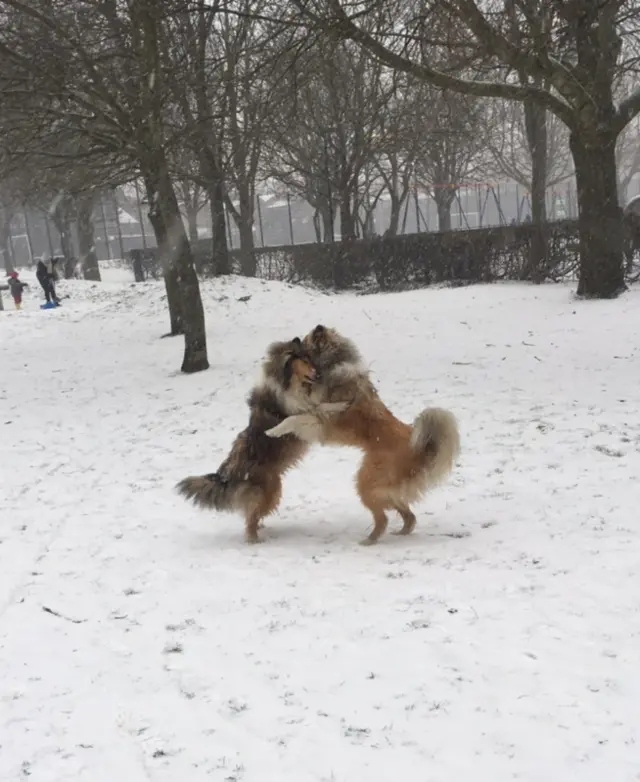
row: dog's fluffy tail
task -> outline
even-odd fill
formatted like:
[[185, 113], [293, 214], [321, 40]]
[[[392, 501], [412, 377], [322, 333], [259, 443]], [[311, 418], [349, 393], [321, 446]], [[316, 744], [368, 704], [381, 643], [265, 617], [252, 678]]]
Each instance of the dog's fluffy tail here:
[[429, 459], [429, 482], [432, 486], [442, 482], [449, 474], [460, 451], [460, 438], [457, 420], [451, 412], [440, 408], [427, 408], [415, 420], [413, 424], [410, 442], [411, 448], [416, 454], [423, 455]]
[[183, 479], [176, 486], [176, 490], [188, 500], [192, 501], [194, 505], [204, 508], [222, 511], [233, 509], [234, 494], [229, 483], [221, 478], [218, 472], [201, 476], [191, 476]]

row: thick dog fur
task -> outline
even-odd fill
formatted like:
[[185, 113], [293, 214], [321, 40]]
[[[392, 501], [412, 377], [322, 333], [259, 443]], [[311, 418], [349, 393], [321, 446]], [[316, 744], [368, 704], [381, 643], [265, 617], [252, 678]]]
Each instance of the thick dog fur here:
[[459, 432], [454, 414], [439, 408], [425, 409], [411, 426], [397, 419], [382, 402], [371, 382], [355, 345], [336, 331], [319, 325], [304, 338], [303, 344], [321, 374], [321, 385], [325, 387], [325, 397], [332, 402], [350, 402], [343, 412], [328, 416], [321, 413], [310, 413], [294, 415], [268, 431], [270, 438], [293, 434], [306, 442], [350, 446], [362, 449], [365, 455], [357, 474], [357, 488], [361, 501], [374, 517], [374, 529], [362, 544], [375, 543], [387, 529], [387, 510], [396, 510], [404, 522], [398, 534], [410, 534], [415, 527], [416, 518], [410, 507], [427, 491], [446, 479], [460, 450]]
[[[301, 341], [297, 338], [289, 342], [273, 343], [268, 349], [262, 368], [262, 378], [248, 396], [250, 417], [248, 426], [237, 436], [227, 457], [215, 473], [184, 478], [176, 487], [178, 492], [198, 506], [219, 511], [240, 512], [244, 516], [247, 542], [258, 542], [258, 528], [263, 518], [275, 511], [281, 499], [283, 475], [303, 458], [309, 448], [309, 444], [293, 436], [274, 439], [267, 436], [264, 432], [285, 420], [288, 416], [316, 409], [322, 400], [314, 390], [318, 373]], [[326, 409], [343, 409], [344, 405], [333, 405]]]

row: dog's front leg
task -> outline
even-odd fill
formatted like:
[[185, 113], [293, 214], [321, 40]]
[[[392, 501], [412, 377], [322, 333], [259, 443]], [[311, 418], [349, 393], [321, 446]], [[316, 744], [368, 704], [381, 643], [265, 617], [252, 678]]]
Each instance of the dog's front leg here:
[[323, 427], [321, 422], [314, 415], [308, 414], [299, 414], [290, 416], [274, 427], [265, 432], [270, 437], [279, 438], [288, 434], [292, 434], [307, 443], [316, 443], [322, 441]]
[[318, 404], [316, 411], [317, 415], [328, 419], [331, 415], [343, 412], [350, 406], [351, 402], [346, 401], [344, 402], [326, 402]]

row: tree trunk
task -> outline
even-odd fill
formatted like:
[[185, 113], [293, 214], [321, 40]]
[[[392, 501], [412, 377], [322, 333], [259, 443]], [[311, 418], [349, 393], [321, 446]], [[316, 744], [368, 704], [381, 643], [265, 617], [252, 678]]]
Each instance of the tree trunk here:
[[11, 239], [11, 223], [13, 215], [7, 208], [2, 211], [2, 218], [0, 222], [0, 251], [2, 252], [4, 263], [4, 268], [7, 275], [14, 271], [14, 264], [13, 251]]
[[188, 374], [208, 369], [205, 320], [198, 280], [193, 261], [193, 257], [174, 188], [169, 172], [163, 123], [163, 113], [167, 93], [164, 89], [160, 38], [161, 10], [155, 0], [136, 0], [129, 4], [132, 23], [140, 29], [140, 61], [149, 76], [140, 84], [142, 96], [149, 102], [144, 124], [137, 129], [137, 157], [149, 196], [150, 211], [159, 217], [158, 224], [164, 234], [160, 249], [168, 295], [175, 271], [184, 335], [184, 354], [181, 370]]
[[616, 162], [615, 154], [616, 138], [614, 133], [591, 134], [580, 129], [571, 133], [570, 144], [576, 174], [578, 208], [580, 264], [578, 295], [587, 298], [614, 298], [626, 289], [624, 278], [623, 214], [618, 201]]
[[362, 239], [369, 239], [373, 237], [375, 229], [374, 220], [374, 213], [375, 207], [366, 207], [364, 219], [362, 222]]
[[223, 184], [220, 179], [215, 179], [207, 189], [210, 206], [212, 226], [212, 261], [215, 274], [220, 275], [230, 274], [232, 270], [227, 237], [227, 228], [226, 224], [224, 190]]
[[176, 287], [179, 297], [182, 329], [185, 337], [185, 349], [181, 372], [192, 373], [204, 370], [209, 367], [207, 355], [205, 321], [204, 313], [197, 276], [194, 268], [193, 257], [180, 212], [178, 203], [169, 174], [164, 152], [158, 150], [154, 158], [153, 174], [144, 178], [149, 183], [150, 197], [150, 219], [152, 214], [160, 229], [159, 246], [165, 274], [165, 283], [168, 295], [175, 295]]
[[540, 283], [544, 281], [548, 267], [548, 244], [546, 230], [547, 136], [546, 111], [542, 106], [529, 102], [525, 102], [524, 107], [527, 140], [532, 160], [531, 203], [532, 233], [528, 264], [525, 278]]
[[344, 241], [356, 239], [356, 222], [352, 210], [350, 192], [347, 190], [341, 194], [340, 207], [340, 222], [341, 240]]
[[390, 211], [389, 224], [385, 232], [385, 236], [392, 237], [397, 236], [399, 227], [402, 204], [401, 200], [395, 192], [390, 192]]
[[67, 196], [62, 196], [56, 202], [55, 207], [51, 216], [60, 238], [61, 252], [64, 259], [64, 275], [65, 279], [73, 279], [76, 263], [73, 253], [73, 249], [69, 211], [70, 201]]
[[206, 183], [206, 189], [209, 200], [212, 228], [212, 265], [214, 273], [218, 275], [230, 274], [232, 270], [227, 237], [227, 231], [225, 209], [225, 198], [224, 183], [220, 168], [213, 152], [204, 143], [199, 152], [198, 161], [201, 174]]
[[318, 206], [318, 213], [319, 225], [321, 225], [321, 233], [322, 237], [320, 241], [324, 243], [332, 243], [335, 239], [333, 223], [334, 223], [334, 217], [333, 204], [323, 197]]
[[447, 187], [436, 187], [434, 190], [434, 199], [436, 204], [438, 220], [438, 232], [450, 231], [452, 228], [451, 209], [454, 198], [454, 189]]
[[240, 258], [242, 274], [249, 277], [255, 277], [257, 269], [256, 258], [254, 251], [254, 243], [253, 228], [254, 212], [252, 200], [249, 187], [239, 187], [239, 213], [236, 221], [240, 237]]
[[252, 223], [241, 218], [238, 227], [240, 238], [240, 258], [242, 273], [244, 276], [255, 277], [257, 269], [256, 258], [254, 251], [254, 245], [253, 228]]
[[181, 372], [192, 373], [208, 369], [209, 365], [207, 353], [205, 316], [200, 291], [198, 279], [194, 268], [193, 257], [181, 217], [178, 202], [166, 167], [160, 177], [158, 196], [159, 208], [169, 229], [169, 239], [170, 263], [175, 269], [181, 301], [185, 346]]
[[154, 184], [145, 180], [149, 205], [149, 211], [148, 216], [153, 228], [159, 253], [160, 253], [170, 319], [170, 336], [177, 336], [184, 333], [181, 298], [179, 290], [177, 269], [171, 264], [165, 262], [168, 252], [168, 230], [163, 217], [159, 210], [157, 201], [154, 195]]
[[189, 240], [193, 248], [199, 240], [197, 218], [200, 210], [197, 205], [190, 204], [186, 206], [188, 228]]
[[84, 279], [99, 282], [101, 278], [97, 255], [95, 248], [93, 214], [94, 197], [92, 193], [88, 193], [80, 195], [76, 200], [77, 229], [80, 261]]
[[322, 237], [320, 215], [320, 211], [316, 206], [313, 216], [312, 220], [315, 234], [316, 238], [316, 243], [322, 243]]

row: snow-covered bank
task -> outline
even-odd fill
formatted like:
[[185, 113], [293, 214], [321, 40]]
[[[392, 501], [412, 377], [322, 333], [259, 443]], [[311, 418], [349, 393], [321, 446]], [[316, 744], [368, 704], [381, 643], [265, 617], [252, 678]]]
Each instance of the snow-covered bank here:
[[[62, 282], [59, 290], [70, 295], [59, 310], [43, 312], [35, 285], [21, 312], [0, 313], [0, 672], [0, 780], [43, 782], [147, 781], [337, 782], [551, 780], [632, 780], [638, 772], [639, 527], [640, 415], [640, 295], [635, 290], [616, 302], [575, 303], [566, 286], [499, 285], [365, 297], [331, 296], [269, 282], [234, 278], [204, 283], [211, 370], [190, 378], [179, 374], [182, 346], [178, 340], [158, 339], [168, 325], [162, 284]], [[389, 536], [370, 550], [356, 545], [370, 523], [350, 483], [359, 456], [346, 450], [318, 449], [288, 479], [280, 513], [269, 521], [263, 546], [245, 547], [240, 519], [197, 512], [173, 494], [172, 485], [185, 474], [215, 469], [246, 418], [244, 400], [267, 342], [305, 332], [319, 322], [334, 325], [357, 340], [386, 402], [407, 421], [428, 404], [447, 406], [460, 417], [464, 452], [453, 480], [420, 506], [417, 532], [407, 540]]]

